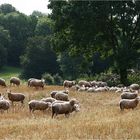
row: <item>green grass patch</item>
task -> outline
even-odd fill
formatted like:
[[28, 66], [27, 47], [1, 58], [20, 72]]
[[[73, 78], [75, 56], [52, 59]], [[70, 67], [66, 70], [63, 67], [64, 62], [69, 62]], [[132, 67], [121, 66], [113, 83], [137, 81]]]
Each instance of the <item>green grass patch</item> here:
[[21, 68], [13, 67], [8, 66], [4, 66], [0, 71], [0, 77], [6, 80], [8, 80], [12, 77], [14, 76], [18, 77], [21, 73]]

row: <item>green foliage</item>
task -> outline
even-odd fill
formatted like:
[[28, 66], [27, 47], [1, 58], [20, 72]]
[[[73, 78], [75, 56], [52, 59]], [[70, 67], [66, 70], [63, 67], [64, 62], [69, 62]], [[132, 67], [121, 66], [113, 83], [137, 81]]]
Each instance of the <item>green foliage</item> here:
[[17, 11], [16, 10], [12, 5], [8, 4], [3, 4], [1, 5], [0, 6], [0, 13], [8, 14], [9, 13]]
[[0, 68], [6, 64], [7, 62], [7, 47], [6, 49], [8, 42], [9, 44], [10, 38], [10, 36], [8, 31], [6, 30], [1, 26], [0, 27]]
[[37, 36], [35, 37], [29, 38], [27, 45], [27, 47], [25, 53], [21, 58], [21, 63], [23, 68], [23, 72], [22, 75], [26, 78], [34, 77], [41, 78], [41, 75], [46, 72], [52, 74], [58, 73], [59, 69], [59, 67], [56, 61], [56, 56], [55, 52], [51, 49], [49, 39], [48, 37]]
[[45, 79], [45, 82], [49, 85], [54, 85], [54, 80], [53, 76], [50, 76], [52, 75], [48, 73], [44, 73], [42, 76], [43, 79]]
[[39, 37], [39, 35], [43, 36], [50, 35], [52, 32], [52, 28], [51, 30], [52, 26], [52, 21], [46, 16], [38, 18], [38, 20], [35, 31], [36, 35], [38, 35]]
[[140, 86], [140, 71], [138, 72], [136, 72], [128, 74], [128, 80], [130, 84], [135, 83], [139, 84]]
[[5, 80], [9, 81], [10, 78], [14, 76], [19, 77], [20, 74], [22, 70], [21, 69], [21, 68], [12, 67], [8, 66], [6, 66], [2, 67], [2, 69], [0, 71], [0, 77], [4, 78]]
[[120, 80], [123, 84], [127, 84], [127, 69], [133, 67], [137, 58], [139, 57], [139, 50], [138, 46], [140, 39], [140, 1], [122, 1], [120, 2], [102, 1], [51, 1], [49, 7], [52, 11], [51, 17], [54, 21], [54, 27], [53, 44], [57, 52], [62, 52], [67, 50], [69, 52], [73, 55], [77, 55], [82, 54], [83, 58], [90, 60], [87, 62], [91, 63], [91, 59], [93, 56], [93, 52], [100, 51], [103, 57], [109, 57], [113, 60], [114, 67], [120, 76]]
[[53, 75], [54, 80], [54, 84], [57, 85], [62, 85], [63, 81], [62, 77], [57, 73], [58, 74]]

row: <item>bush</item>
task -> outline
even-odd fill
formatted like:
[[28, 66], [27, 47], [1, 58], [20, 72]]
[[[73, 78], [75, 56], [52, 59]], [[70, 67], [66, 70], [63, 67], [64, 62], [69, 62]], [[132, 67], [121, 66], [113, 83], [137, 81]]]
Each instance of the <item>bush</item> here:
[[140, 84], [140, 71], [138, 72], [136, 72], [128, 74], [128, 80], [130, 84], [135, 83]]
[[49, 85], [53, 85], [54, 83], [54, 79], [52, 75], [48, 73], [44, 73], [42, 76], [43, 79], [45, 79], [45, 82]]
[[62, 85], [63, 80], [61, 76], [58, 75], [60, 74], [57, 74], [53, 76], [54, 80], [54, 84], [57, 85]]

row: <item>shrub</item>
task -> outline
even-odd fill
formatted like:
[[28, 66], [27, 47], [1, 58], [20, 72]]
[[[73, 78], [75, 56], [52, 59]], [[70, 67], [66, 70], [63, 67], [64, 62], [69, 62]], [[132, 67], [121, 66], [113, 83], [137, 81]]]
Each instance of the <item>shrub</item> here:
[[130, 84], [135, 83], [140, 84], [140, 71], [138, 72], [136, 72], [128, 74], [128, 80]]
[[63, 80], [61, 76], [58, 74], [57, 74], [53, 76], [54, 80], [54, 84], [57, 85], [62, 85]]
[[54, 83], [54, 79], [52, 75], [48, 73], [44, 73], [42, 76], [43, 79], [45, 79], [45, 82], [49, 85], [53, 85]]

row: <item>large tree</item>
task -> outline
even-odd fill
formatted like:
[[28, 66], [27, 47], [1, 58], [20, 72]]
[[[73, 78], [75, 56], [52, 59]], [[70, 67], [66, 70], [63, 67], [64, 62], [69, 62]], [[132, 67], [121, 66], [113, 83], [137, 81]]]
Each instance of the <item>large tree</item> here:
[[138, 48], [140, 39], [140, 2], [136, 1], [124, 1], [118, 2], [104, 1], [100, 2], [96, 1], [73, 1], [67, 0], [69, 1], [51, 1], [49, 6], [52, 10], [51, 18], [54, 20], [54, 33], [53, 42], [55, 47], [57, 51], [61, 52], [62, 51], [67, 50], [73, 54], [77, 55], [81, 54], [91, 62], [94, 52], [100, 51], [102, 56], [106, 57], [110, 56], [111, 59], [114, 63], [115, 69], [120, 75], [121, 82], [125, 84], [127, 83], [127, 69], [132, 67], [138, 58], [139, 54]]

